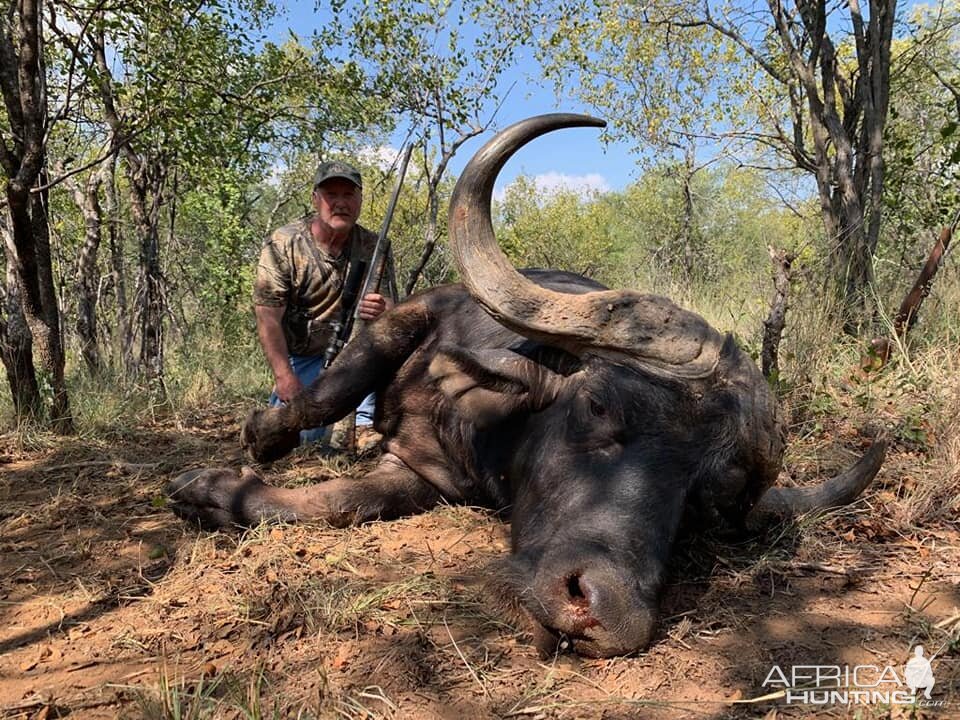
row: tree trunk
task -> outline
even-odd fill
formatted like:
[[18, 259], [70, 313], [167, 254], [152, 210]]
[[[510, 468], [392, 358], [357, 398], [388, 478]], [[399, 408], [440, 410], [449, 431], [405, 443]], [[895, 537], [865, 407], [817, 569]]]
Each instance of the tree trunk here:
[[[439, 197], [439, 185], [451, 160], [464, 143], [483, 132], [487, 125], [462, 130], [453, 142], [447, 146], [442, 122], [438, 129], [440, 137], [441, 158], [434, 172], [430, 173], [426, 145], [424, 141], [423, 172], [428, 181], [428, 220], [424, 235], [425, 241], [424, 247], [417, 265], [410, 273], [404, 291], [404, 297], [409, 296], [413, 291], [421, 274], [426, 267], [435, 249], [439, 234], [437, 229], [440, 204]], [[442, 115], [441, 107], [437, 107], [438, 116]]]
[[[883, 133], [888, 113], [892, 30], [896, 8], [896, 0], [870, 0], [867, 28], [858, 2], [846, 2], [856, 57], [856, 72], [850, 72], [850, 61], [839, 58], [829, 34], [828, 7], [825, 3], [796, 3], [796, 15], [776, 0], [767, 1], [793, 77], [806, 100], [814, 149], [813, 157], [807, 156], [801, 133], [793, 140], [792, 156], [805, 159], [801, 165], [815, 174], [824, 226], [829, 246], [829, 271], [841, 299], [844, 330], [853, 334], [867, 318], [866, 308], [874, 279], [873, 264], [882, 218], [882, 199], [885, 171], [883, 160]], [[779, 80], [786, 82], [775, 70], [771, 71]]]
[[[40, 332], [36, 324], [31, 325], [41, 368], [48, 377], [52, 391], [50, 418], [54, 430], [64, 434], [72, 433], [74, 429], [65, 378], [65, 355], [61, 319], [55, 286], [49, 233], [48, 194], [45, 189], [30, 193], [32, 233], [36, 248], [36, 267], [40, 291]], [[47, 173], [42, 169], [38, 179], [43, 186], [47, 183]], [[31, 322], [29, 313], [26, 318]]]
[[941, 232], [937, 242], [929, 254], [925, 263], [911, 289], [904, 298], [894, 319], [894, 333], [903, 339], [917, 321], [921, 305], [930, 293], [934, 277], [939, 269], [951, 241], [953, 227], [944, 227]]
[[430, 181], [428, 188], [428, 212], [427, 223], [424, 234], [425, 242], [417, 266], [411, 271], [404, 289], [404, 298], [412, 294], [421, 274], [426, 267], [434, 251], [438, 237], [438, 231], [439, 201], [436, 184]]
[[3, 236], [6, 259], [6, 273], [5, 284], [1, 286], [2, 314], [0, 318], [0, 358], [4, 365], [17, 417], [35, 416], [42, 410], [42, 402], [33, 362], [32, 337], [21, 307], [21, 296], [11, 254], [13, 252], [12, 237], [5, 224], [0, 223], [0, 232]]
[[761, 367], [764, 377], [775, 381], [779, 380], [779, 347], [785, 325], [786, 314], [788, 307], [792, 263], [796, 256], [783, 250], [775, 250], [770, 246], [769, 251], [774, 267], [774, 296], [771, 302], [768, 317], [764, 321], [761, 356]]
[[881, 369], [887, 362], [894, 349], [894, 340], [900, 343], [905, 343], [908, 334], [918, 319], [921, 306], [931, 290], [933, 281], [943, 261], [952, 237], [953, 227], [944, 227], [936, 243], [930, 252], [925, 263], [911, 289], [905, 296], [893, 321], [893, 338], [885, 337], [877, 337], [871, 340], [867, 352], [860, 357], [860, 368], [866, 371]]
[[128, 301], [126, 272], [123, 249], [123, 237], [120, 231], [119, 206], [116, 185], [116, 156], [112, 156], [109, 162], [105, 184], [105, 210], [107, 221], [107, 232], [110, 254], [110, 264], [116, 308], [116, 341], [120, 354], [120, 367], [126, 376], [134, 371], [133, 348], [134, 344], [133, 327]]
[[80, 251], [76, 269], [75, 290], [77, 297], [77, 311], [76, 328], [80, 344], [81, 355], [91, 375], [99, 375], [103, 366], [98, 342], [97, 303], [100, 279], [97, 260], [102, 237], [103, 214], [99, 200], [100, 188], [107, 172], [102, 169], [91, 174], [82, 188], [76, 183], [68, 183], [84, 219], [84, 241]]
[[6, 178], [5, 189], [10, 221], [11, 246], [8, 250], [8, 261], [17, 277], [23, 314], [35, 344], [34, 350], [53, 392], [50, 414], [51, 425], [57, 432], [71, 432], [73, 427], [64, 375], [64, 355], [59, 313], [52, 273], [46, 193], [36, 186], [45, 183], [45, 147], [48, 125], [39, 5], [38, 0], [21, 0], [0, 16], [0, 87], [5, 105], [9, 132], [0, 134], [0, 161]]
[[138, 367], [148, 380], [163, 390], [163, 321], [165, 314], [165, 287], [160, 264], [159, 215], [167, 169], [160, 158], [150, 155], [149, 151], [137, 151], [116, 107], [111, 73], [106, 58], [104, 34], [101, 27], [92, 37], [95, 65], [99, 71], [99, 88], [105, 119], [114, 137], [119, 139], [118, 148], [123, 159], [129, 187], [129, 198], [139, 249], [139, 263], [134, 301], [134, 316], [140, 332]]
[[134, 312], [138, 322], [140, 335], [139, 367], [149, 381], [156, 383], [162, 388], [164, 371], [163, 364], [163, 322], [165, 314], [165, 301], [164, 282], [161, 269], [158, 219], [164, 173], [148, 166], [145, 160], [137, 158], [137, 167], [132, 164], [131, 152], [127, 152], [127, 174], [130, 186], [131, 209], [137, 234], [140, 251]]
[[21, 188], [18, 183], [9, 182], [7, 196], [10, 211], [14, 250], [12, 260], [22, 294], [21, 299], [24, 314], [35, 344], [35, 354], [52, 388], [53, 396], [50, 411], [51, 426], [58, 432], [65, 433], [72, 432], [72, 423], [64, 376], [64, 355], [50, 259], [49, 239], [43, 193], [32, 197], [28, 189]]
[[695, 246], [694, 205], [691, 185], [693, 176], [696, 171], [694, 165], [694, 149], [688, 145], [685, 149], [685, 157], [683, 170], [680, 178], [683, 200], [683, 213], [681, 223], [681, 245], [683, 252], [683, 267], [686, 283], [692, 282], [697, 261], [697, 254]]

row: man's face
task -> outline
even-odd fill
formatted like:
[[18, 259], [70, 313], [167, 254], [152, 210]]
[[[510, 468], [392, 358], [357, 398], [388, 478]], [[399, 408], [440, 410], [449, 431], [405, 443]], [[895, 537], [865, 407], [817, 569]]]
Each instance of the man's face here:
[[348, 180], [340, 178], [331, 178], [315, 188], [313, 195], [314, 206], [322, 222], [335, 232], [349, 232], [357, 222], [360, 213], [362, 201], [362, 190]]

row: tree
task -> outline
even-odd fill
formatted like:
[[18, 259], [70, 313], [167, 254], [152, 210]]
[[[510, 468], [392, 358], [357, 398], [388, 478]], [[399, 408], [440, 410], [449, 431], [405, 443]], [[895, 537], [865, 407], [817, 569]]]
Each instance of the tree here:
[[[149, 2], [111, 8], [98, 3], [86, 7], [70, 5], [71, 19], [78, 31], [61, 30], [60, 37], [90, 80], [98, 109], [86, 120], [99, 125], [123, 171], [128, 206], [136, 238], [138, 258], [132, 309], [139, 346], [137, 364], [146, 377], [162, 387], [164, 371], [164, 335], [170, 304], [164, 249], [176, 244], [178, 202], [186, 187], [216, 190], [216, 174], [210, 166], [226, 167], [235, 178], [266, 171], [271, 143], [291, 127], [316, 123], [316, 119], [287, 112], [288, 97], [314, 89], [311, 108], [324, 104], [316, 83], [304, 81], [317, 76], [304, 53], [288, 53], [269, 45], [257, 54], [247, 33], [258, 25], [266, 5], [240, 2], [225, 5]], [[326, 77], [324, 81], [335, 85], [338, 78]]]
[[68, 176], [64, 181], [81, 213], [83, 220], [83, 241], [79, 249], [74, 284], [76, 299], [76, 332], [80, 342], [80, 352], [89, 372], [93, 375], [99, 374], [103, 368], [98, 338], [97, 301], [99, 278], [97, 258], [102, 238], [103, 214], [100, 198], [103, 185], [112, 180], [115, 163], [104, 162], [94, 171], [89, 173], [82, 185], [74, 176]]
[[506, 188], [503, 199], [496, 204], [496, 220], [499, 240], [514, 266], [564, 269], [602, 279], [609, 277], [612, 261], [613, 239], [610, 234], [611, 222], [611, 205], [600, 201], [600, 196], [562, 189], [549, 193], [542, 193], [531, 178], [520, 176]]
[[883, 141], [889, 106], [891, 47], [896, 7], [895, 0], [870, 0], [865, 12], [857, 0], [832, 5], [822, 0], [803, 0], [791, 3], [768, 0], [764, 10], [752, 3], [666, 0], [638, 5], [624, 0], [587, 0], [559, 3], [531, 0], [523, 17], [526, 29], [536, 38], [548, 73], [564, 92], [572, 92], [617, 120], [615, 132], [660, 145], [694, 135], [711, 141], [734, 140], [744, 163], [769, 167], [772, 154], [776, 170], [801, 169], [815, 180], [827, 242], [831, 272], [845, 309], [845, 328], [851, 332], [864, 319], [882, 218], [885, 170]]
[[[189, 310], [195, 324], [201, 326], [204, 335], [221, 337], [233, 346], [241, 344], [244, 335], [250, 336], [249, 305], [257, 253], [266, 231], [255, 219], [256, 207], [259, 196], [250, 191], [249, 178], [228, 168], [216, 168], [209, 172], [202, 187], [185, 194], [181, 202], [171, 271], [182, 283], [182, 296], [191, 301], [178, 303], [185, 313]], [[189, 322], [184, 316], [184, 327]]]
[[[19, 0], [7, 3], [0, 20], [0, 88], [6, 113], [0, 128], [0, 166], [4, 172], [6, 209], [9, 214], [9, 236], [11, 240], [6, 256], [18, 286], [8, 298], [17, 294], [42, 368], [51, 388], [50, 419], [53, 427], [60, 432], [71, 432], [73, 423], [64, 375], [65, 358], [51, 261], [47, 204], [46, 140], [50, 125], [48, 116], [42, 27], [39, 1]], [[18, 340], [4, 349], [3, 357], [19, 408], [40, 409], [40, 396], [33, 391], [38, 386], [32, 374], [32, 360], [28, 362], [22, 342]], [[16, 311], [7, 315], [5, 334], [9, 340], [18, 319]], [[22, 339], [22, 331], [14, 333]]]
[[440, 238], [439, 219], [448, 165], [463, 145], [492, 126], [499, 100], [506, 92], [502, 87], [502, 75], [512, 64], [521, 38], [514, 29], [504, 26], [481, 27], [478, 21], [481, 5], [473, 2], [402, 0], [366, 0], [348, 9], [342, 19], [348, 41], [347, 56], [361, 63], [369, 75], [369, 92], [382, 98], [385, 105], [404, 117], [410, 128], [410, 142], [418, 142], [421, 148], [419, 172], [428, 194], [421, 256], [405, 280], [404, 294], [412, 293]]
[[[651, 168], [617, 198], [609, 198], [616, 203], [610, 226], [622, 285], [640, 282], [647, 287], [670, 289], [671, 281], [678, 280], [695, 289], [710, 282], [731, 290], [735, 287], [741, 296], [748, 297], [756, 293], [755, 283], [769, 276], [768, 246], [771, 242], [797, 252], [807, 244], [802, 241], [809, 233], [811, 222], [803, 216], [816, 210], [808, 207], [791, 210], [765, 185], [763, 172], [726, 163], [715, 163], [688, 176], [686, 163], [666, 161]], [[687, 256], [682, 240], [687, 235], [695, 238], [695, 253], [698, 263], [692, 275], [687, 272]], [[686, 208], [690, 203], [696, 209], [691, 215]]]
[[939, 229], [952, 223], [960, 202], [960, 55], [960, 4], [954, 0], [916, 9], [910, 20], [910, 36], [896, 43], [893, 49], [898, 69], [891, 82], [891, 91], [897, 98], [886, 129], [886, 147], [888, 151], [888, 178], [885, 198], [892, 234], [888, 258], [899, 272], [905, 264], [914, 269], [922, 261]]

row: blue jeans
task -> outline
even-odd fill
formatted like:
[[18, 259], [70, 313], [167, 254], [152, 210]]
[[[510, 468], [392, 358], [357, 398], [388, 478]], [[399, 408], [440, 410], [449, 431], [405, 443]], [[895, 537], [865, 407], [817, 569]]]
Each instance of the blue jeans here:
[[[320, 356], [311, 356], [291, 355], [289, 359], [292, 368], [296, 376], [305, 387], [309, 387], [322, 374], [324, 357]], [[360, 427], [372, 425], [375, 405], [374, 394], [369, 394], [356, 409], [356, 425]], [[304, 445], [321, 440], [326, 433], [327, 427], [322, 427], [300, 430], [300, 444]], [[270, 407], [279, 407], [284, 405], [274, 390], [271, 394], [268, 403]]]

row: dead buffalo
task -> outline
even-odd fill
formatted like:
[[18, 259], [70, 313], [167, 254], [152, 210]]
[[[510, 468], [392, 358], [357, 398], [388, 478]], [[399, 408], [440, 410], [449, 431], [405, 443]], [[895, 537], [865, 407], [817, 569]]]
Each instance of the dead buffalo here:
[[515, 272], [497, 245], [490, 218], [491, 195], [498, 172], [514, 151], [541, 134], [564, 127], [603, 125], [586, 116], [550, 115], [527, 119], [499, 133], [477, 153], [459, 179], [451, 203], [448, 233], [465, 284], [435, 288], [408, 299], [358, 334], [319, 381], [284, 408], [255, 410], [243, 425], [242, 442], [257, 461], [278, 458], [296, 446], [300, 428], [329, 424], [344, 416], [372, 391], [379, 393], [375, 427], [383, 434], [383, 455], [375, 469], [365, 476], [288, 489], [266, 485], [252, 470], [206, 469], [184, 473], [168, 486], [173, 509], [182, 516], [212, 526], [253, 525], [265, 520], [321, 521], [340, 526], [422, 512], [445, 500], [510, 510], [513, 553], [500, 572], [544, 637], [565, 637], [577, 652], [595, 657], [629, 653], [645, 648], [651, 637], [671, 548], [684, 515], [697, 527], [741, 528], [771, 516], [783, 517], [853, 501], [879, 470], [887, 444], [880, 439], [853, 468], [815, 488], [774, 488], [784, 448], [784, 430], [775, 398], [754, 363], [727, 335], [663, 297], [625, 290], [611, 291], [582, 276], [556, 271]]

